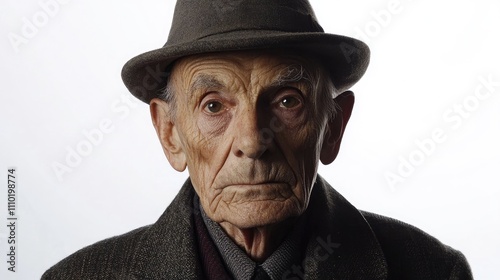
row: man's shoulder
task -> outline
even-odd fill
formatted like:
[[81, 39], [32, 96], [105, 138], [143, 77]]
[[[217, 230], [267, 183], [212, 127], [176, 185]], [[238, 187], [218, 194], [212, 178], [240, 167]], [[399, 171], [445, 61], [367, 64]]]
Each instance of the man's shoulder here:
[[52, 267], [43, 274], [42, 279], [87, 279], [102, 276], [107, 279], [134, 279], [129, 277], [132, 273], [129, 270], [134, 262], [141, 239], [150, 226], [145, 226], [121, 235], [108, 238], [83, 248], [65, 258]]
[[103, 240], [82, 249], [65, 258], [45, 272], [41, 279], [166, 279], [174, 279], [170, 275], [179, 275], [180, 279], [196, 279], [198, 271], [186, 269], [196, 267], [197, 263], [195, 246], [196, 242], [192, 226], [192, 215], [198, 211], [193, 205], [194, 190], [188, 179], [171, 203], [155, 223], [136, 229], [124, 234]]
[[421, 253], [432, 252], [435, 254], [441, 254], [448, 255], [456, 253], [457, 251], [442, 243], [436, 238], [416, 227], [401, 221], [388, 217], [377, 214], [364, 211], [360, 211], [369, 224], [376, 236], [381, 246], [390, 251], [398, 251], [409, 250], [412, 252], [417, 253], [421, 250]]
[[443, 267], [449, 268], [451, 279], [472, 279], [469, 266], [464, 255], [460, 252], [442, 243], [436, 238], [413, 226], [398, 220], [368, 212], [360, 211], [371, 227], [382, 249], [390, 271], [394, 274], [405, 273], [416, 273], [420, 274], [424, 272], [430, 275], [435, 275], [444, 272]]

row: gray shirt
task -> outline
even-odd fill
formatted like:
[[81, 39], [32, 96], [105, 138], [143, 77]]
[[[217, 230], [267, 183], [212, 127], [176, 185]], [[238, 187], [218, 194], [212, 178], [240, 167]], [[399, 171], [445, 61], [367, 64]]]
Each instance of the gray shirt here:
[[223, 259], [225, 266], [236, 280], [251, 280], [258, 265], [260, 265], [272, 280], [280, 280], [286, 271], [291, 270], [293, 265], [299, 264], [301, 257], [301, 252], [300, 247], [303, 230], [303, 218], [299, 219], [293, 230], [285, 239], [279, 247], [261, 264], [259, 264], [250, 259], [244, 251], [230, 239], [219, 225], [208, 217], [200, 204], [200, 208], [204, 222], [210, 235]]

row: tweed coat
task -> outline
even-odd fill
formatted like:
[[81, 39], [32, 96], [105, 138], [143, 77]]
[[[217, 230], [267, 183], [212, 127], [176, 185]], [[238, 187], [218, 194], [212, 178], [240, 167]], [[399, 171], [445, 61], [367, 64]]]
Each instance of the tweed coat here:
[[[282, 279], [430, 279], [472, 279], [470, 268], [464, 256], [459, 252], [445, 245], [417, 228], [393, 219], [357, 210], [325, 181], [319, 175], [307, 211], [307, 232], [304, 237], [303, 260], [302, 264], [291, 269], [284, 274]], [[195, 192], [188, 179], [176, 197], [156, 223], [134, 230], [123, 235], [110, 238], [84, 248], [64, 259], [45, 272], [41, 279], [205, 279], [197, 245], [196, 235], [193, 229], [194, 216], [201, 213], [192, 205]]]

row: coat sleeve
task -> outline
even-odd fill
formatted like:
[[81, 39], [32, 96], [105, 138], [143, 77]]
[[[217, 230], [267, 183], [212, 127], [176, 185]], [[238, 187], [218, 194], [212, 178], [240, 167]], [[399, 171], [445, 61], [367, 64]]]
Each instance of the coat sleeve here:
[[122, 279], [127, 280], [136, 278], [130, 270], [134, 262], [134, 258], [138, 244], [143, 232], [148, 228], [143, 227], [120, 236], [110, 238], [91, 245], [80, 250], [67, 257], [46, 271], [41, 278], [42, 280], [65, 279]]
[[443, 279], [452, 280], [466, 280], [473, 279], [470, 267], [465, 257], [461, 252], [442, 243], [437, 239], [415, 227], [397, 220], [371, 213], [363, 212], [365, 217], [374, 231], [383, 250], [388, 267], [390, 279], [421, 280], [421, 279], [430, 280], [439, 280]]

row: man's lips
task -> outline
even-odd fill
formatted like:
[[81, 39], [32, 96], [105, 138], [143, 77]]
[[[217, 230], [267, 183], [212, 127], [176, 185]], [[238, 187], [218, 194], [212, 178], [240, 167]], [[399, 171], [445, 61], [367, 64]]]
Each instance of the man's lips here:
[[267, 181], [265, 182], [255, 182], [250, 183], [246, 182], [242, 183], [235, 183], [229, 184], [226, 186], [243, 187], [261, 187], [270, 186], [285, 185], [289, 185], [289, 183], [284, 181]]

